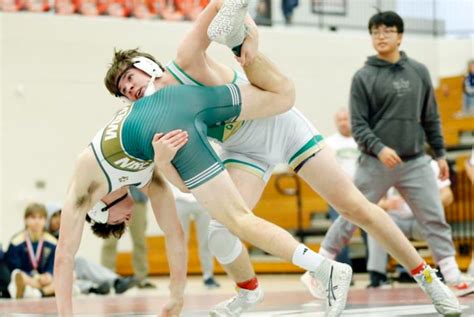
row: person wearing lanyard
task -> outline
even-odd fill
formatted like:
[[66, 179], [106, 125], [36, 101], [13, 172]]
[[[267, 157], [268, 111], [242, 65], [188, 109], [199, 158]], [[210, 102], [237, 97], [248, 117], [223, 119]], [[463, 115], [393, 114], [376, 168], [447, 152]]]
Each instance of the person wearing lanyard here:
[[41, 204], [33, 203], [27, 206], [24, 216], [25, 224], [25, 229], [14, 235], [11, 240], [5, 257], [9, 268], [12, 272], [11, 277], [11, 281], [8, 287], [9, 292], [12, 298], [35, 298], [54, 295], [53, 278], [54, 258], [57, 241], [55, 237], [48, 233], [45, 229], [47, 214], [45, 206]]

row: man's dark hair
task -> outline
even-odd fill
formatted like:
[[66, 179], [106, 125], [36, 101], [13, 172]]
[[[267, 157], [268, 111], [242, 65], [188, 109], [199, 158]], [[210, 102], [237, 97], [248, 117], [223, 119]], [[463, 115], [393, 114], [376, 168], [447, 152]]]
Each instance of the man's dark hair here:
[[404, 24], [403, 20], [396, 12], [392, 11], [386, 11], [382, 12], [380, 10], [379, 12], [371, 17], [369, 21], [368, 26], [369, 33], [372, 33], [372, 29], [374, 28], [378, 28], [379, 26], [384, 25], [388, 27], [394, 27], [394, 25], [397, 29], [398, 33], [403, 33], [404, 31]]
[[91, 228], [94, 234], [99, 237], [102, 238], [106, 239], [112, 236], [118, 239], [122, 236], [125, 231], [126, 228], [125, 223], [122, 223], [114, 225], [109, 224], [97, 223], [92, 220], [89, 216], [90, 215], [86, 215], [86, 221], [91, 224]]

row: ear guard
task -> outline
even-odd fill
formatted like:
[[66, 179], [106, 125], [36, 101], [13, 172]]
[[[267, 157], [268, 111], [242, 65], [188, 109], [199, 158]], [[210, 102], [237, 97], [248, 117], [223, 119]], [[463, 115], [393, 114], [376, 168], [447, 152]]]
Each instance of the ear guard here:
[[[163, 69], [154, 61], [146, 57], [142, 56], [132, 58], [132, 66], [146, 73], [151, 77], [149, 81], [146, 89], [144, 93], [144, 96], [152, 95], [155, 91], [154, 84], [154, 79], [162, 77], [163, 73]], [[131, 100], [124, 96], [118, 97], [125, 103], [130, 104]]]
[[88, 213], [89, 216], [94, 222], [99, 223], [106, 224], [108, 220], [109, 216], [109, 209], [113, 207], [115, 205], [126, 199], [128, 195], [128, 190], [126, 193], [112, 202], [108, 205], [102, 201], [100, 200]]
[[94, 222], [103, 224], [107, 223], [107, 221], [109, 217], [109, 213], [108, 208], [109, 208], [104, 202], [100, 201], [88, 212], [89, 217], [94, 221]]
[[156, 63], [150, 59], [142, 56], [139, 56], [132, 59], [132, 63], [133, 67], [134, 67], [141, 70], [147, 74], [151, 77], [159, 78], [163, 75], [163, 71], [161, 67]]

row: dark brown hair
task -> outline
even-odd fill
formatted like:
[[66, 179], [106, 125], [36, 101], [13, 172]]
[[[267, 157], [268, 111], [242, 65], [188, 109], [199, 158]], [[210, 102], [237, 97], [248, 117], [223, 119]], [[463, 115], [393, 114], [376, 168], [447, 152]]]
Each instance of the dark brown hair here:
[[122, 236], [125, 231], [126, 228], [125, 223], [122, 223], [114, 225], [109, 224], [97, 223], [92, 220], [87, 214], [86, 216], [86, 221], [91, 224], [91, 228], [94, 234], [99, 237], [105, 239], [106, 239], [112, 236], [118, 239]]

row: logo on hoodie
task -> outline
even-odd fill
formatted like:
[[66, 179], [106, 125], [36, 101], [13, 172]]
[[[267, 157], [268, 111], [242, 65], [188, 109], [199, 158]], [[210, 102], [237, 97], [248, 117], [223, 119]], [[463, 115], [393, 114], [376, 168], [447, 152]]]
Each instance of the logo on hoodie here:
[[411, 91], [410, 84], [409, 80], [400, 79], [392, 82], [393, 86], [396, 91], [397, 97], [401, 97], [405, 95]]

